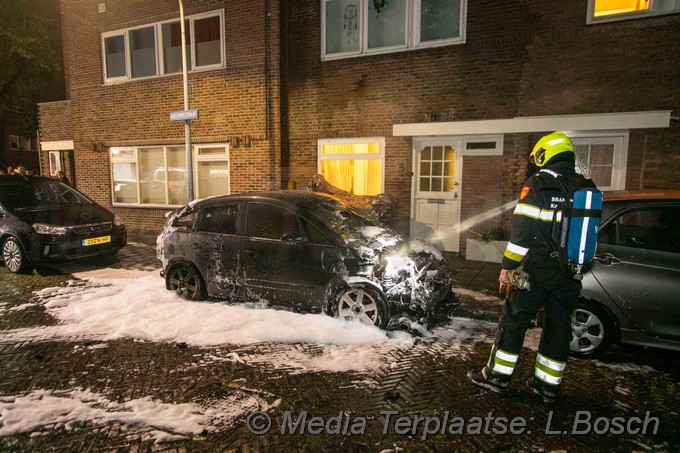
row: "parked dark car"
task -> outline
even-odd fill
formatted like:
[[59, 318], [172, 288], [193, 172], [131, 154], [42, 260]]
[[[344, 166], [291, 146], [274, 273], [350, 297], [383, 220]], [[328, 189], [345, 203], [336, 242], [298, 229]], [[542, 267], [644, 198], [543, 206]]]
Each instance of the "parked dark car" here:
[[274, 192], [214, 197], [190, 204], [170, 214], [158, 241], [158, 256], [162, 263], [167, 288], [188, 299], [199, 300], [209, 297], [235, 300], [266, 301], [273, 305], [291, 307], [302, 311], [321, 312], [347, 319], [355, 319], [384, 328], [402, 327], [410, 321], [426, 322], [444, 301], [454, 301], [451, 290], [452, 278], [442, 254], [432, 246], [418, 241], [409, 241], [361, 216], [349, 205], [332, 196], [304, 191], [281, 191]]
[[571, 344], [572, 355], [583, 357], [595, 357], [605, 351], [613, 342], [680, 350], [680, 190], [642, 190], [644, 191], [605, 192], [596, 258], [589, 271], [584, 276], [580, 302], [572, 319], [573, 340]]
[[118, 217], [72, 187], [51, 178], [34, 176], [0, 175], [0, 240], [2, 261], [11, 272], [20, 272], [28, 270], [30, 266], [50, 261], [89, 257], [101, 255], [113, 255], [126, 244], [126, 228]]

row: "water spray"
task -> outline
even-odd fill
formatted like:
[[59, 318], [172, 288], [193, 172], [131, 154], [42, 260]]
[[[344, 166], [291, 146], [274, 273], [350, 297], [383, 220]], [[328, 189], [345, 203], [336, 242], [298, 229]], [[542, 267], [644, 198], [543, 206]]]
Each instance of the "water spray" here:
[[501, 206], [493, 208], [485, 212], [472, 217], [462, 222], [458, 225], [453, 228], [456, 233], [467, 230], [472, 227], [480, 223], [499, 215], [512, 208], [517, 204], [517, 200], [513, 200]]

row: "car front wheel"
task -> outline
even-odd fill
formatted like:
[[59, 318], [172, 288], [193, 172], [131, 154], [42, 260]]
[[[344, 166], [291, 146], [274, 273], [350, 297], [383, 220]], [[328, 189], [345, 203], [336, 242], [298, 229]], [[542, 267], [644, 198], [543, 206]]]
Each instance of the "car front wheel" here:
[[338, 293], [332, 308], [332, 313], [338, 318], [348, 320], [355, 320], [384, 329], [388, 322], [388, 313], [385, 301], [380, 293], [376, 290], [367, 285], [348, 286]]
[[570, 354], [575, 357], [586, 358], [595, 358], [607, 350], [612, 342], [613, 330], [610, 318], [603, 309], [592, 303], [580, 302], [572, 315], [572, 340], [570, 344]]
[[204, 282], [199, 274], [191, 265], [185, 264], [178, 264], [171, 268], [166, 277], [166, 288], [176, 292], [179, 296], [189, 300], [204, 300], [207, 296]]
[[5, 265], [11, 272], [16, 273], [23, 272], [27, 266], [27, 259], [19, 242], [15, 237], [9, 237], [4, 242], [2, 248], [2, 258]]

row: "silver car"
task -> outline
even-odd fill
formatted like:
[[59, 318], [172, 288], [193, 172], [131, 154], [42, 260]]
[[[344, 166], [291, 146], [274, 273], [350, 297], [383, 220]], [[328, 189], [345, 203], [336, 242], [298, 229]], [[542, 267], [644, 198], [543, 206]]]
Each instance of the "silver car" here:
[[680, 190], [642, 190], [605, 193], [596, 258], [589, 271], [584, 275], [580, 302], [572, 317], [573, 339], [570, 346], [572, 356], [593, 358], [605, 351], [613, 342], [680, 350]]

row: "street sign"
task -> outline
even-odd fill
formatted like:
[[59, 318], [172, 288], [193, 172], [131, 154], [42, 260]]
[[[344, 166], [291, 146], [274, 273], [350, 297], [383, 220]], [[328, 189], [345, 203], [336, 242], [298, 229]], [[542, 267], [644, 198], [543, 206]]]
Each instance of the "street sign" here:
[[191, 110], [186, 110], [170, 112], [170, 121], [183, 121], [187, 120], [198, 119], [199, 113], [197, 109], [193, 109]]

